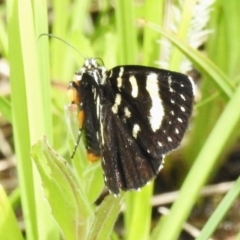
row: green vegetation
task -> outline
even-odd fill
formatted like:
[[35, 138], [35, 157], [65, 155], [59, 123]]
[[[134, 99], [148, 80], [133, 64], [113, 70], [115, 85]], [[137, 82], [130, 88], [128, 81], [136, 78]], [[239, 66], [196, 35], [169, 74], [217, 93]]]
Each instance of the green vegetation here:
[[[0, 96], [0, 113], [13, 125], [15, 153], [17, 158], [17, 166], [19, 186], [9, 197], [0, 185], [0, 239], [24, 239], [14, 214], [15, 207], [21, 203], [25, 225], [26, 239], [31, 240], [43, 239], [90, 240], [121, 239], [113, 228], [120, 211], [121, 203], [125, 202], [124, 221], [124, 239], [129, 240], [171, 240], [178, 239], [181, 232], [183, 223], [187, 221], [191, 211], [199, 199], [199, 193], [202, 187], [208, 184], [211, 179], [224, 162], [240, 135], [240, 112], [239, 108], [240, 98], [240, 72], [239, 68], [240, 56], [239, 38], [240, 2], [235, 0], [217, 0], [211, 6], [210, 1], [198, 1], [202, 4], [209, 2], [201, 11], [195, 12], [197, 0], [185, 0], [183, 6], [178, 6], [180, 15], [178, 20], [172, 21], [175, 14], [167, 8], [167, 1], [136, 1], [120, 0], [112, 1], [66, 0], [62, 1], [14, 0], [7, 0], [7, 3], [0, 2], [0, 57], [7, 59], [11, 71], [10, 75], [11, 93], [9, 98]], [[63, 106], [70, 102], [67, 98], [67, 85], [74, 73], [84, 62], [81, 55], [57, 39], [39, 35], [49, 32], [73, 45], [86, 57], [100, 57], [108, 68], [121, 64], [140, 64], [157, 66], [156, 61], [171, 70], [180, 71], [184, 58], [188, 59], [201, 76], [198, 82], [196, 101], [194, 114], [184, 147], [179, 150], [186, 166], [181, 174], [184, 177], [179, 185], [180, 194], [173, 204], [168, 215], [160, 218], [153, 229], [151, 214], [153, 209], [150, 203], [153, 192], [153, 184], [148, 185], [139, 192], [124, 193], [119, 197], [107, 196], [98, 207], [94, 204], [103, 189], [102, 171], [99, 163], [90, 164], [86, 161], [84, 143], [80, 145], [72, 163], [69, 159], [77, 133], [76, 113]], [[240, 177], [224, 198], [203, 228], [197, 239], [208, 239], [212, 235], [240, 192]], [[206, 42], [200, 38], [190, 39], [196, 32], [208, 35]], [[176, 31], [171, 33], [167, 20], [174, 23]], [[199, 39], [203, 52], [192, 47]], [[171, 46], [167, 47], [166, 39], [170, 40]], [[193, 28], [192, 18], [197, 19]], [[172, 164], [170, 155], [167, 165]], [[195, 30], [202, 24], [202, 28]]]

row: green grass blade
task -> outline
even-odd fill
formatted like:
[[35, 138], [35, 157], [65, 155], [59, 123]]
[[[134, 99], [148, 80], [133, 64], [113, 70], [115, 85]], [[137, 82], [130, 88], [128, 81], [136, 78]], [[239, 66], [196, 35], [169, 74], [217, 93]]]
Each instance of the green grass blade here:
[[18, 206], [19, 208], [21, 204], [20, 197], [20, 189], [19, 187], [15, 189], [13, 190], [15, 191], [12, 191], [9, 197], [9, 199], [13, 209], [15, 210]]
[[141, 192], [129, 192], [125, 194], [126, 198], [126, 208], [125, 212], [128, 214], [127, 223], [126, 221], [128, 231], [126, 239], [132, 240], [131, 239], [145, 240], [149, 239], [150, 228], [151, 222], [151, 215], [152, 211], [150, 203], [150, 200], [152, 196], [153, 188], [153, 183], [150, 183], [150, 184], [144, 187], [139, 191]]
[[204, 226], [199, 236], [196, 240], [202, 240], [209, 239], [214, 231], [217, 227], [222, 219], [225, 215], [232, 205], [235, 199], [239, 196], [240, 192], [240, 176], [236, 181], [234, 185], [231, 189], [223, 199], [217, 208], [211, 216], [210, 218]]
[[12, 122], [12, 115], [10, 102], [6, 99], [4, 97], [0, 96], [0, 111], [6, 119], [10, 122]]
[[109, 239], [109, 237], [113, 228], [119, 212], [120, 210], [122, 200], [122, 196], [120, 196], [116, 198], [111, 194], [104, 199], [104, 200], [101, 204], [96, 212], [96, 215], [95, 220], [92, 225], [90, 234], [87, 239], [88, 240], [98, 240]]
[[41, 77], [39, 75], [38, 61], [36, 47], [36, 40], [33, 14], [32, 9], [32, 2], [28, 0], [20, 1], [7, 1], [8, 10], [9, 57], [11, 72], [11, 89], [12, 93], [11, 97], [12, 113], [12, 119], [14, 131], [14, 139], [18, 161], [18, 174], [21, 187], [21, 200], [25, 221], [27, 234], [29, 239], [39, 239], [37, 238], [47, 239], [51, 234], [51, 239], [54, 239], [56, 235], [53, 232], [55, 224], [45, 201], [43, 201], [44, 198], [38, 173], [32, 164], [30, 157], [30, 146], [45, 134], [47, 133], [46, 127], [49, 117], [44, 111], [43, 102], [43, 98], [50, 99], [43, 90]]
[[[42, 37], [36, 42], [38, 62], [39, 75], [41, 79], [41, 83], [40, 85], [41, 89], [40, 92], [42, 92], [43, 96], [47, 96], [42, 98], [44, 111], [45, 116], [47, 116], [47, 121], [44, 121], [46, 131], [46, 135], [47, 135], [49, 140], [52, 141], [52, 117], [51, 100], [49, 96], [51, 96], [50, 71], [49, 64], [49, 43], [47, 37]], [[48, 28], [47, 4], [46, 0], [39, 1], [35, 0], [33, 3], [33, 10], [35, 22], [35, 30], [36, 34], [35, 35], [37, 39], [42, 33], [46, 33]]]
[[[230, 57], [225, 58], [225, 62], [224, 62], [227, 66], [228, 71], [230, 76], [234, 76], [235, 77], [239, 75], [239, 66], [240, 58], [239, 43], [238, 39], [240, 39], [240, 34], [239, 29], [236, 23], [239, 22], [240, 1], [228, 1], [230, 2], [225, 1], [221, 2], [224, 4], [224, 9], [226, 10], [226, 14], [224, 14], [226, 18], [226, 21], [224, 21], [224, 28], [228, 30], [228, 34], [225, 36], [227, 40], [227, 45], [226, 54], [230, 55], [228, 56]], [[220, 8], [220, 14], [222, 13]]]
[[[161, 35], [157, 32], [145, 27], [144, 30], [143, 34], [144, 38], [143, 45], [143, 64], [146, 65], [153, 65], [153, 62], [159, 59], [159, 44], [157, 44], [157, 40], [159, 40], [160, 36]], [[153, 1], [147, 1], [145, 2], [144, 11], [144, 18], [151, 22], [152, 22], [160, 26], [162, 25], [163, 18], [164, 6], [165, 5], [163, 1], [155, 0]]]
[[[209, 28], [214, 30], [214, 34], [210, 35], [206, 45], [206, 50], [210, 58], [225, 72], [232, 78], [236, 78], [239, 74], [239, 68], [240, 54], [239, 43], [240, 33], [238, 30], [238, 24], [239, 20], [240, 2], [238, 1], [216, 1], [214, 11], [213, 10]], [[228, 34], [226, 35], [226, 31]]]
[[[8, 23], [9, 31], [9, 44], [10, 50], [9, 55], [9, 59], [11, 67], [11, 77], [12, 99], [13, 122], [15, 138], [15, 145], [18, 158], [18, 168], [19, 178], [21, 185], [21, 197], [23, 209], [24, 216], [29, 216], [25, 218], [26, 229], [29, 239], [38, 239], [36, 212], [36, 206], [35, 202], [34, 193], [32, 165], [29, 155], [30, 145], [30, 139], [28, 125], [26, 92], [24, 79], [25, 79], [23, 55], [21, 51], [22, 48], [21, 43], [19, 26], [18, 22], [19, 16], [17, 2], [15, 1], [8, 1], [8, 16], [12, 16]], [[21, 142], [21, 140], [24, 136], [24, 141]], [[21, 121], [21, 126], [19, 124]]]
[[136, 62], [137, 58], [137, 48], [136, 33], [135, 18], [134, 5], [132, 1], [124, 0], [117, 0], [116, 3], [116, 12], [118, 35], [118, 46], [119, 52], [118, 50], [119, 62], [121, 64], [133, 64]]
[[12, 240], [10, 239], [18, 240], [22, 240], [24, 239], [18, 226], [18, 222], [13, 211], [12, 207], [6, 194], [2, 186], [0, 184], [0, 230], [1, 228], [0, 235], [0, 239], [5, 240]]
[[[52, 34], [65, 40], [67, 40], [67, 33], [68, 23], [70, 16], [69, 14], [66, 14], [66, 11], [71, 11], [69, 10], [71, 9], [67, 10], [68, 9], [70, 5], [70, 1], [68, 0], [63, 0], [61, 1], [55, 0], [52, 1], [53, 7], [53, 11], [55, 20], [53, 23], [52, 30]], [[54, 79], [64, 79], [66, 75], [65, 74], [65, 67], [66, 53], [67, 49], [62, 46], [64, 46], [61, 41], [55, 40], [51, 42], [51, 50], [50, 54], [51, 58], [51, 65], [52, 75]]]
[[3, 16], [5, 15], [5, 5], [4, 7], [0, 9], [0, 50], [3, 56], [6, 57], [8, 54], [8, 46], [7, 31], [5, 23], [5, 20]]
[[[71, 17], [71, 27], [70, 31], [73, 32], [77, 31], [78, 32], [83, 32], [85, 26], [83, 25], [86, 24], [86, 20], [88, 17], [88, 13], [91, 2], [92, 1], [86, 0], [75, 0], [72, 6], [72, 13], [70, 17]], [[81, 9], [81, 14], [79, 14], [79, 9]]]

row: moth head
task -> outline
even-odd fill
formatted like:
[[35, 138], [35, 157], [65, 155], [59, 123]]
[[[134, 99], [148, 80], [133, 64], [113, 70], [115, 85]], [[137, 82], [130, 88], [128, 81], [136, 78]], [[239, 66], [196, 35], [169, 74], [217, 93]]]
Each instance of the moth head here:
[[84, 63], [83, 67], [90, 70], [91, 69], [95, 69], [99, 67], [99, 65], [96, 60], [95, 58], [88, 58], [90, 59], [86, 59]]

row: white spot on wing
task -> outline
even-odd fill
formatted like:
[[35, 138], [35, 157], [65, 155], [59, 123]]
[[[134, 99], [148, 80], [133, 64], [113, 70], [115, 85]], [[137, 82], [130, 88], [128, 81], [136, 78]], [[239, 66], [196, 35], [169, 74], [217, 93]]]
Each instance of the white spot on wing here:
[[169, 142], [172, 142], [172, 138], [170, 137], [167, 138]]
[[99, 84], [99, 78], [97, 72], [98, 71], [94, 71], [93, 73], [93, 77], [96, 83]]
[[152, 101], [152, 106], [150, 110], [150, 114], [149, 118], [151, 127], [154, 132], [160, 128], [164, 114], [164, 111], [163, 106], [161, 102], [161, 99], [159, 95], [159, 86], [157, 76], [157, 74], [153, 73], [152, 73], [148, 75], [146, 85], [146, 89], [148, 92]]
[[122, 79], [123, 78], [119, 77], [117, 79], [117, 87], [120, 88], [122, 87]]
[[146, 184], [147, 187], [151, 182], [152, 181], [148, 181]]
[[109, 76], [110, 79], [112, 76], [113, 71], [111, 69]]
[[170, 87], [172, 83], [172, 79], [171, 76], [168, 76], [168, 83]]
[[104, 137], [103, 129], [103, 125], [100, 121], [100, 125], [101, 137], [101, 144], [104, 145], [105, 144]]
[[119, 77], [122, 77], [124, 71], [124, 67], [120, 67]]
[[159, 165], [158, 173], [163, 167], [164, 163], [164, 159], [165, 155], [162, 155], [162, 162], [160, 166]]
[[[99, 112], [100, 100], [98, 95], [96, 102], [96, 105], [97, 117], [99, 120]], [[96, 94], [96, 90], [95, 89], [94, 96]], [[95, 96], [94, 97], [95, 99]]]
[[132, 134], [134, 138], [137, 138], [137, 135], [140, 130], [140, 128], [138, 124], [134, 124]]
[[186, 99], [184, 95], [182, 94], [180, 94], [180, 96], [185, 102], [186, 100]]
[[195, 96], [196, 90], [195, 85], [191, 77], [189, 76], [188, 75], [189, 82], [190, 80], [192, 87], [194, 97]]
[[118, 105], [120, 105], [121, 101], [121, 95], [119, 94], [116, 95], [115, 103]]
[[182, 123], [183, 122], [181, 118], [177, 118], [178, 121]]
[[122, 68], [121, 66], [120, 69], [119, 75], [117, 79], [117, 87], [120, 88], [122, 87], [122, 77], [124, 70], [123, 66]]
[[163, 165], [162, 163], [159, 167], [158, 172], [162, 169], [163, 169]]
[[169, 91], [172, 92], [174, 92], [173, 88], [171, 87], [172, 85], [172, 80], [171, 76], [168, 76], [168, 77]]
[[112, 109], [113, 113], [116, 113], [114, 114], [118, 113], [118, 107], [121, 103], [121, 95], [119, 94], [116, 95], [114, 106], [113, 104]]
[[181, 111], [184, 112], [186, 111], [184, 107], [182, 106], [180, 106]]
[[131, 84], [132, 88], [131, 96], [132, 95], [135, 99], [138, 95], [138, 87], [136, 79], [134, 76], [130, 76], [129, 80]]
[[131, 113], [127, 107], [125, 107], [124, 110], [125, 117], [130, 118], [131, 117]]

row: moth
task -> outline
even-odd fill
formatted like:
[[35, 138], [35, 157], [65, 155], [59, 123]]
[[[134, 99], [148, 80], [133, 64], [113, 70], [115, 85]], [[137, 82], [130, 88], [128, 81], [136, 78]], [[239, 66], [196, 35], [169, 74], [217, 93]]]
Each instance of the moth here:
[[113, 194], [118, 195], [120, 191], [137, 190], [144, 186], [150, 181], [154, 179], [163, 166], [163, 157], [172, 150], [178, 147], [182, 139], [187, 128], [192, 111], [194, 96], [194, 86], [192, 80], [187, 76], [183, 74], [166, 70], [150, 67], [134, 65], [127, 65], [117, 66], [108, 70], [100, 63], [99, 59], [90, 58], [85, 60], [84, 65], [75, 74], [73, 81], [70, 82], [69, 87], [72, 97], [72, 103], [77, 104], [79, 111], [79, 136], [84, 128], [86, 139], [87, 156], [89, 161], [93, 162], [100, 158], [103, 171], [105, 184]]

